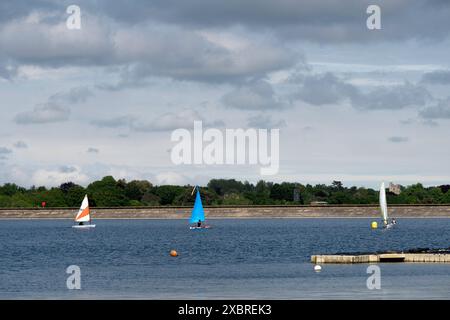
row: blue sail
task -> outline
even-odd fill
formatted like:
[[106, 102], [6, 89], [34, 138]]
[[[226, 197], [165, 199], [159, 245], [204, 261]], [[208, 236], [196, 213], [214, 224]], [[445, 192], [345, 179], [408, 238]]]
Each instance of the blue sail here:
[[190, 223], [197, 223], [199, 220], [203, 222], [204, 221], [205, 221], [204, 211], [203, 208], [199, 191], [197, 188], [196, 198], [194, 206], [192, 210], [191, 218], [190, 219]]

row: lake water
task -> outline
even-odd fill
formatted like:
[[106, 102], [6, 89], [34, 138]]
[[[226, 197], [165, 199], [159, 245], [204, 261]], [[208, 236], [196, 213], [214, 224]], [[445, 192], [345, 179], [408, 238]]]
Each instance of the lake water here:
[[[381, 263], [381, 290], [369, 290], [366, 285], [368, 264], [342, 265], [323, 265], [321, 273], [315, 273], [309, 260], [311, 255], [342, 252], [389, 250], [400, 250], [420, 247], [441, 248], [450, 246], [450, 219], [400, 219], [395, 230], [370, 230], [370, 219], [217, 219], [208, 221], [214, 228], [207, 230], [189, 230], [185, 220], [96, 220], [97, 227], [92, 230], [77, 230], [72, 228], [70, 220], [0, 220], [0, 299], [82, 299], [86, 298], [103, 299], [289, 299], [450, 299], [450, 264], [427, 264]], [[68, 290], [66, 286], [66, 267], [77, 264], [81, 270], [81, 290]], [[175, 258], [169, 256], [170, 249], [178, 250], [179, 256]]]

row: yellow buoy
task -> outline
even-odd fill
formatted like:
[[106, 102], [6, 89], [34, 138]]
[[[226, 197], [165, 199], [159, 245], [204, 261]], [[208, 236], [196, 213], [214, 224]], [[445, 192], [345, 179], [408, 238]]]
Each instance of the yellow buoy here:
[[371, 224], [371, 228], [373, 229], [377, 229], [378, 225], [376, 221], [373, 221]]
[[179, 256], [178, 255], [177, 251], [175, 250], [171, 250], [170, 252], [170, 256], [175, 257]]

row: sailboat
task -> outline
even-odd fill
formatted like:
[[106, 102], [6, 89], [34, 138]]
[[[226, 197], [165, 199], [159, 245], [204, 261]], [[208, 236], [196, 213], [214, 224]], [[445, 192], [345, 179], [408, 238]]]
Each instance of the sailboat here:
[[205, 221], [204, 209], [203, 208], [201, 199], [199, 189], [196, 185], [192, 191], [192, 195], [196, 189], [196, 197], [190, 220], [189, 219], [190, 224], [196, 224], [190, 226], [191, 231], [192, 230], [197, 229], [208, 229], [211, 227], [207, 225], [202, 225]]
[[[75, 222], [79, 223], [71, 227], [75, 228], [94, 228], [96, 224], [91, 224], [91, 220], [90, 213], [89, 203], [87, 195], [85, 195], [79, 210], [75, 218]], [[89, 222], [86, 225], [85, 222]]]
[[379, 202], [380, 204], [381, 213], [383, 221], [383, 227], [387, 229], [393, 227], [396, 223], [395, 219], [392, 219], [392, 221], [389, 221], [387, 204], [386, 197], [385, 185], [383, 181], [380, 188]]

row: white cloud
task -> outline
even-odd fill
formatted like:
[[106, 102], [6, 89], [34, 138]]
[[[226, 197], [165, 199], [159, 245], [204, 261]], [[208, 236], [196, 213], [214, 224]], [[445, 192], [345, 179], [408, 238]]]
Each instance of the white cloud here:
[[14, 119], [17, 124], [39, 124], [57, 122], [65, 121], [69, 119], [70, 109], [66, 107], [63, 107], [53, 103], [48, 103], [43, 105], [37, 106], [31, 110], [22, 112], [17, 114]]
[[196, 111], [191, 109], [184, 109], [179, 112], [169, 113], [165, 113], [149, 121], [142, 120], [136, 121], [132, 123], [131, 128], [136, 131], [165, 131], [174, 130], [180, 128], [189, 128], [193, 126], [194, 121], [204, 120], [202, 116]]
[[56, 170], [40, 169], [34, 172], [31, 177], [31, 180], [33, 184], [38, 186], [42, 185], [47, 186], [58, 186], [63, 183], [68, 182], [73, 182], [77, 184], [85, 184], [89, 181], [89, 177], [81, 171], [81, 169], [77, 166], [71, 166], [73, 167], [61, 168]]
[[162, 172], [156, 175], [156, 181], [158, 185], [182, 185], [189, 184], [190, 179], [183, 175], [175, 172], [169, 171], [165, 171], [167, 172]]
[[148, 132], [169, 131], [181, 128], [192, 128], [194, 121], [203, 121], [204, 126], [224, 126], [223, 122], [219, 120], [213, 121], [206, 120], [204, 116], [200, 115], [200, 113], [195, 110], [185, 108], [175, 112], [168, 112], [158, 115], [151, 119], [143, 119], [133, 115], [127, 115], [106, 119], [102, 119], [94, 120], [91, 122], [94, 126], [112, 128], [127, 127], [131, 130], [139, 132]]

